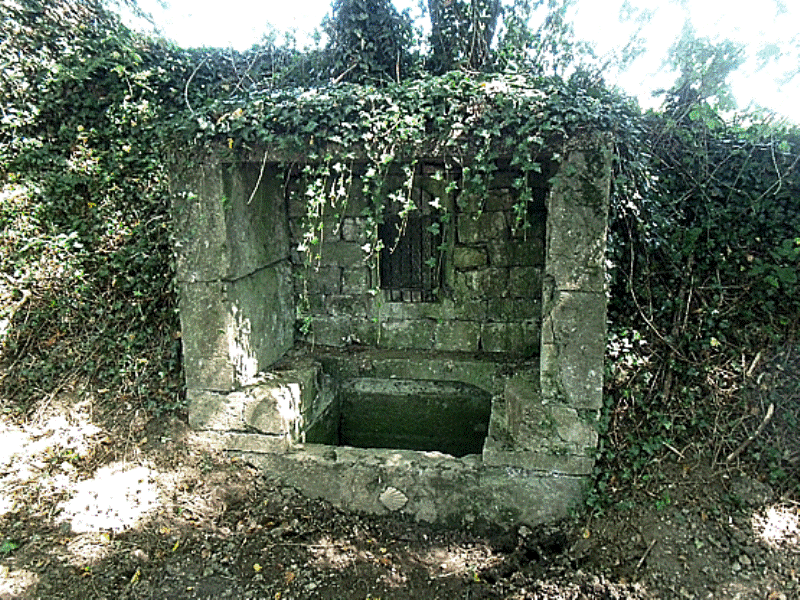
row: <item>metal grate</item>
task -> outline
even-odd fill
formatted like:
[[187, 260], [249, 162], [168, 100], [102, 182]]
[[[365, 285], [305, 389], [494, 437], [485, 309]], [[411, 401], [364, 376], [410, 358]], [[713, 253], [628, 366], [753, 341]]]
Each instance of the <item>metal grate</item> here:
[[437, 300], [441, 279], [441, 247], [442, 241], [441, 224], [436, 212], [430, 205], [430, 195], [415, 187], [412, 197], [417, 208], [403, 217], [400, 213], [401, 208], [399, 202], [391, 202], [387, 204], [384, 222], [379, 228], [379, 236], [383, 243], [380, 258], [380, 286], [385, 292], [387, 300], [391, 302], [433, 302]]

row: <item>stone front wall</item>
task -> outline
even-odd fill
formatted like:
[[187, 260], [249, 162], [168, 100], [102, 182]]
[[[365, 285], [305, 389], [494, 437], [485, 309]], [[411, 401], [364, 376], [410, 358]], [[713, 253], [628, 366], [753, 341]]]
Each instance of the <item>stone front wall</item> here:
[[[449, 222], [443, 223], [445, 249], [443, 259], [442, 287], [435, 302], [392, 302], [380, 288], [376, 259], [369, 260], [362, 247], [375, 236], [369, 219], [362, 215], [373, 208], [362, 197], [358, 182], [343, 209], [326, 206], [319, 260], [310, 267], [305, 265], [305, 256], [298, 252], [292, 254], [296, 304], [307, 307], [298, 324], [310, 323], [310, 330], [303, 340], [321, 345], [338, 347], [354, 344], [391, 349], [500, 353], [517, 356], [538, 356], [541, 327], [542, 280], [545, 262], [546, 180], [534, 181], [535, 200], [528, 209], [529, 228], [515, 227], [515, 206], [518, 196], [513, 189], [514, 173], [502, 171], [483, 197], [463, 195], [455, 198], [446, 194], [442, 181], [422, 180], [417, 183], [434, 195], [450, 214]], [[300, 190], [289, 197], [290, 229], [293, 249], [300, 245], [305, 227], [305, 195]]]
[[[593, 466], [602, 389], [606, 301], [604, 259], [611, 163], [608, 139], [588, 134], [561, 147], [559, 165], [536, 182], [528, 229], [514, 230], [515, 174], [502, 172], [482, 197], [447, 195], [445, 182], [422, 178], [421, 185], [446, 207], [442, 285], [435, 302], [389, 302], [362, 247], [372, 238], [369, 201], [354, 192], [338, 214], [331, 208], [323, 225], [320, 262], [308, 268], [299, 249], [304, 229], [305, 202], [293, 198], [279, 164], [250, 156], [235, 162], [213, 153], [173, 180], [177, 272], [190, 424], [228, 451], [239, 453], [285, 482], [346, 508], [376, 512], [399, 510], [419, 520], [468, 523], [479, 514], [496, 523], [535, 522], [561, 517], [580, 499], [582, 485]], [[380, 390], [400, 379], [409, 390], [414, 382], [453, 382], [475, 386], [488, 394], [492, 406], [481, 453], [458, 458], [442, 453], [337, 446], [339, 420], [327, 418], [344, 406], [333, 392], [342, 381], [356, 385], [364, 377]], [[390, 509], [380, 500], [391, 488], [408, 498], [404, 507]], [[310, 334], [302, 334], [301, 325], [311, 322]]]
[[180, 314], [188, 399], [207, 392], [228, 392], [248, 383], [259, 373], [277, 361], [294, 343], [293, 321], [295, 312], [291, 290], [288, 229], [286, 223], [283, 187], [276, 170], [260, 176], [259, 164], [249, 163], [235, 166], [211, 160], [201, 163], [191, 172], [176, 179], [173, 210], [176, 233], [177, 280], [180, 290]]

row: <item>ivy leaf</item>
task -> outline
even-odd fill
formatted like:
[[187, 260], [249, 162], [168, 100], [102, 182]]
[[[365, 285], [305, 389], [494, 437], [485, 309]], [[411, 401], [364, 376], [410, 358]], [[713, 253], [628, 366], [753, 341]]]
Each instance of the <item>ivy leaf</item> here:
[[14, 541], [6, 539], [0, 545], [0, 554], [5, 555], [9, 554], [15, 550], [19, 548], [20, 544]]

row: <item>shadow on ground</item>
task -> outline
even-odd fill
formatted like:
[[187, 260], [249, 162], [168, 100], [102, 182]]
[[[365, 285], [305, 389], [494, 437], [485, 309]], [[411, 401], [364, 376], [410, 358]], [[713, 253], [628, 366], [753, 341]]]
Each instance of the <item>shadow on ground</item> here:
[[[800, 596], [800, 506], [777, 495], [769, 485], [731, 468], [711, 467], [707, 456], [658, 464], [662, 477], [647, 487], [621, 491], [615, 507], [602, 515], [583, 516], [541, 528], [519, 523], [511, 532], [476, 526], [471, 530], [442, 530], [394, 516], [374, 517], [347, 514], [278, 485], [249, 466], [216, 453], [194, 437], [180, 417], [155, 417], [130, 404], [109, 402], [95, 391], [74, 390], [56, 395], [25, 419], [8, 409], [0, 417], [0, 599], [206, 599], [227, 598], [396, 600], [640, 598], [788, 599]], [[787, 428], [776, 420], [774, 434], [764, 428], [753, 446], [761, 447]], [[786, 402], [780, 405], [782, 420], [791, 412]]]

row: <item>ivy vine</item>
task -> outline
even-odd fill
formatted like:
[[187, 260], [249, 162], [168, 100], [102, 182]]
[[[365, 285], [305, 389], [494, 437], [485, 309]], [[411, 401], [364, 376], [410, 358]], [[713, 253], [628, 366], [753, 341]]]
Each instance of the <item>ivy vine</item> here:
[[[476, 43], [442, 48], [438, 58], [426, 56], [404, 17], [380, 0], [340, 0], [329, 26], [331, 45], [306, 51], [272, 41], [247, 51], [180, 48], [130, 32], [96, 0], [19, 0], [5, 4], [0, 29], [0, 230], [0, 354], [2, 394], [25, 404], [77, 380], [113, 382], [124, 398], [159, 410], [181, 408], [180, 354], [168, 208], [170, 196], [168, 173], [210, 148], [248, 157], [268, 151], [284, 162], [287, 174], [303, 179], [308, 219], [302, 241], [311, 267], [329, 206], [340, 211], [354, 185], [376, 200], [386, 193], [387, 174], [403, 174], [398, 197], [414, 210], [406, 190], [420, 164], [436, 155], [461, 191], [480, 195], [502, 161], [519, 171], [518, 227], [525, 228], [528, 174], [538, 173], [545, 158], [558, 160], [565, 142], [597, 132], [611, 136], [614, 148], [609, 263], [610, 319], [603, 469], [597, 481], [641, 481], [653, 456], [692, 445], [731, 443], [742, 430], [716, 429], [741, 407], [735, 380], [767, 345], [796, 336], [800, 311], [800, 131], [750, 114], [723, 120], [709, 90], [686, 79], [661, 111], [643, 113], [633, 101], [603, 86], [601, 74], [577, 67], [569, 79], [554, 76], [581, 64], [559, 1], [551, 0], [550, 30], [532, 33], [514, 11], [504, 14], [505, 32], [490, 60], [484, 61], [494, 2], [440, 4], [453, 13], [438, 31], [469, 29]], [[365, 253], [374, 257], [381, 247], [376, 236], [365, 241]], [[373, 231], [380, 221], [380, 202], [372, 206]], [[521, 0], [514, 5], [533, 7], [543, 2]], [[774, 472], [787, 472], [778, 456]]]

